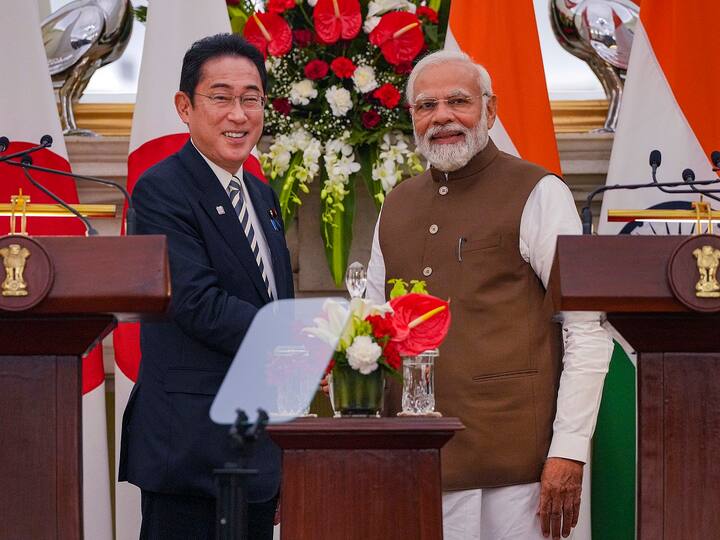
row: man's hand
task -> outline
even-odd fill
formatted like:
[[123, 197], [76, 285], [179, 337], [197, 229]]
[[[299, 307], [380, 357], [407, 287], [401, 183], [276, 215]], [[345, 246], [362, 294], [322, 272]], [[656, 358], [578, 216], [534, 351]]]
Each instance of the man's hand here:
[[325, 395], [329, 395], [329, 386], [328, 375], [325, 375], [320, 382], [320, 388]]
[[582, 487], [583, 463], [572, 460], [560, 458], [548, 458], [544, 466], [541, 479], [541, 491], [538, 512], [540, 518], [543, 535], [547, 538], [552, 532], [552, 538], [556, 540], [560, 538], [561, 531], [563, 537], [568, 537], [572, 528], [576, 526], [578, 521]]

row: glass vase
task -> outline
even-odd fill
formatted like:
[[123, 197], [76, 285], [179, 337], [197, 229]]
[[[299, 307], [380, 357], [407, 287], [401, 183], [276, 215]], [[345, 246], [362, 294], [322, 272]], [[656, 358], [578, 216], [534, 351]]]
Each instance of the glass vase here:
[[347, 365], [336, 364], [332, 370], [330, 383], [330, 396], [335, 416], [347, 417], [352, 416], [359, 416], [363, 417], [374, 416], [379, 417], [383, 408], [384, 388], [384, 372], [379, 368], [369, 374], [365, 375]]
[[434, 379], [434, 363], [439, 354], [438, 349], [431, 349], [414, 356], [403, 357], [403, 372], [402, 411], [401, 415], [436, 415], [435, 410]]

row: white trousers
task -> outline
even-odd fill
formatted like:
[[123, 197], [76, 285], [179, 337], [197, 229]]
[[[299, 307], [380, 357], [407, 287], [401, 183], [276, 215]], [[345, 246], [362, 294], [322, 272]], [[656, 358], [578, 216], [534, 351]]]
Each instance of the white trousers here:
[[447, 492], [443, 492], [443, 522], [444, 540], [547, 540], [542, 534], [539, 518], [537, 514], [540, 492], [540, 482], [536, 483], [503, 487]]

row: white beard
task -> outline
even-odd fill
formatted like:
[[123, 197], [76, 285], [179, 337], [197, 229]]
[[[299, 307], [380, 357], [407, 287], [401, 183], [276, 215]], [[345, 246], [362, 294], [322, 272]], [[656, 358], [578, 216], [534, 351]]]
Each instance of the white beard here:
[[[483, 108], [481, 119], [473, 128], [467, 128], [456, 122], [441, 126], [430, 127], [421, 138], [415, 133], [416, 150], [423, 155], [434, 168], [444, 172], [452, 172], [464, 167], [473, 157], [485, 148], [489, 138], [487, 124], [487, 109]], [[458, 131], [464, 133], [464, 141], [452, 144], [438, 144], [431, 141], [433, 136], [446, 131]]]

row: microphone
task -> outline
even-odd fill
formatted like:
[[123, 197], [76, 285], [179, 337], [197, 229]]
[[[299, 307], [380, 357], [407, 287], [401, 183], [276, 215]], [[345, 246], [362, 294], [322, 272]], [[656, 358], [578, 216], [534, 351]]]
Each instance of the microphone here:
[[687, 183], [692, 183], [695, 179], [695, 174], [693, 170], [689, 168], [687, 168], [683, 170], [682, 175], [683, 180]]
[[0, 136], [0, 153], [6, 151], [8, 147], [10, 142], [9, 140], [6, 136], [2, 136], [1, 138]]
[[136, 224], [135, 212], [130, 195], [125, 187], [115, 182], [90, 176], [77, 174], [59, 170], [33, 165], [31, 161], [26, 164], [24, 157], [22, 162], [12, 161], [5, 161], [7, 165], [22, 167], [29, 169], [56, 175], [68, 177], [78, 180], [83, 180], [109, 186], [121, 192], [127, 204], [126, 223], [126, 235], [133, 235], [135, 231], [135, 222]]
[[713, 166], [713, 171], [717, 171], [720, 170], [720, 151], [717, 150], [713, 150], [710, 156]]
[[702, 191], [697, 188], [694, 184], [695, 180], [695, 174], [693, 170], [689, 168], [683, 169], [682, 176], [684, 182], [688, 183], [693, 191], [705, 196], [716, 201], [720, 201], [720, 198], [706, 191]]
[[[52, 146], [53, 140], [51, 136], [46, 134], [42, 136], [41, 140], [40, 145], [33, 147], [27, 149], [22, 151], [17, 152], [0, 157], [0, 163], [9, 161], [11, 159], [24, 156], [44, 149]], [[8, 146], [10, 141], [5, 136], [0, 139], [0, 146], [3, 142], [2, 138], [6, 141]], [[0, 153], [5, 150], [0, 149]]]
[[654, 173], [661, 164], [661, 152], [656, 149], [650, 152], [649, 157], [649, 164], [652, 168]]
[[22, 166], [23, 170], [25, 176], [31, 184], [57, 202], [61, 206], [77, 217], [82, 221], [86, 228], [88, 237], [89, 236], [99, 235], [87, 218], [69, 205], [58, 196], [35, 180], [29, 173], [28, 169], [32, 164], [32, 158], [27, 155], [22, 158], [22, 162], [18, 165]]

